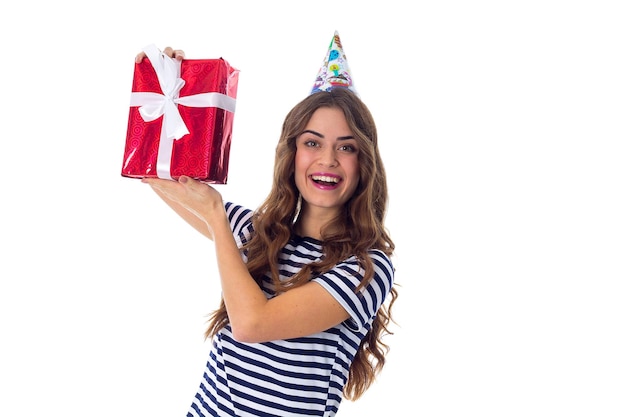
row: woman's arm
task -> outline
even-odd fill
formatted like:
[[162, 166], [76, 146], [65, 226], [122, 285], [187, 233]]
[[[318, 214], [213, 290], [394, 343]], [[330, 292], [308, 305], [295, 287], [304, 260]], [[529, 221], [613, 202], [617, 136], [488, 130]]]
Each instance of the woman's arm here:
[[[316, 282], [311, 282], [268, 300], [249, 272], [233, 236], [220, 193], [212, 187], [199, 181], [186, 177], [181, 177], [178, 182], [164, 179], [147, 178], [142, 181], [151, 185], [154, 190], [184, 218], [192, 225], [205, 224], [198, 229], [206, 232], [206, 236], [214, 241], [223, 297], [228, 313], [233, 334], [236, 339], [245, 342], [260, 342], [305, 336], [325, 330], [340, 323], [348, 318], [349, 314], [329, 292]], [[189, 216], [196, 216], [196, 221]]]
[[[182, 218], [195, 229], [205, 236], [212, 240], [213, 238], [207, 226], [206, 222], [195, 214], [191, 212], [181, 204], [176, 201], [169, 198], [157, 187], [153, 186], [153, 189], [160, 198], [170, 207]], [[169, 181], [167, 180], [158, 180], [161, 181]]]

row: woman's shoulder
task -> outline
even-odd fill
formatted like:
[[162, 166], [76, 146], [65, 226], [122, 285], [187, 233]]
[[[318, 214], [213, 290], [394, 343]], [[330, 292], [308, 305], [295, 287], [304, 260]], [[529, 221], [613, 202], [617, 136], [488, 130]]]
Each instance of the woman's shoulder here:
[[369, 257], [374, 263], [386, 268], [392, 270], [394, 269], [393, 265], [392, 256], [387, 253], [381, 249], [370, 249], [368, 252]]
[[226, 212], [228, 216], [231, 221], [237, 217], [251, 217], [254, 211], [250, 209], [238, 204], [229, 201], [225, 201], [224, 204]]
[[232, 230], [236, 234], [240, 233], [244, 230], [250, 231], [252, 227], [252, 219], [254, 211], [250, 209], [234, 203], [232, 202], [225, 202], [224, 204], [226, 213]]
[[[375, 281], [379, 284], [386, 287], [393, 282], [395, 270], [391, 257], [385, 251], [378, 249], [370, 249], [365, 256], [368, 257], [374, 270]], [[356, 255], [353, 255], [334, 265], [333, 271], [344, 271], [350, 275], [356, 277], [359, 283], [363, 276], [364, 259]]]
[[390, 255], [387, 254], [384, 250], [380, 249], [369, 249], [365, 255], [359, 256], [354, 254], [346, 258], [342, 261], [337, 264], [337, 266], [345, 265], [349, 265], [358, 266], [362, 264], [362, 261], [364, 261], [363, 256], [368, 257], [375, 265], [379, 265], [383, 268], [393, 270], [393, 263]]
[[384, 251], [380, 249], [372, 249], [367, 251], [374, 266], [374, 275], [383, 281], [385, 286], [388, 284], [392, 284], [394, 280], [395, 270], [391, 256]]

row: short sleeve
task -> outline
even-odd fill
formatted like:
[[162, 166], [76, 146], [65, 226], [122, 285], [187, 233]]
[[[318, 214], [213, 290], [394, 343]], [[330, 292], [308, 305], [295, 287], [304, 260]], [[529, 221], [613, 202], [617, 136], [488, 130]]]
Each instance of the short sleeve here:
[[368, 330], [378, 310], [384, 302], [393, 285], [394, 270], [391, 260], [383, 251], [373, 250], [369, 252], [374, 268], [374, 274], [370, 282], [363, 288], [357, 292], [354, 291], [363, 278], [363, 270], [354, 256], [338, 264], [331, 270], [313, 279], [313, 281], [323, 286], [342, 306], [349, 313], [350, 317], [345, 323], [351, 330], [356, 331]]
[[232, 232], [238, 247], [240, 247], [248, 241], [252, 235], [253, 231], [252, 221], [253, 211], [230, 202], [225, 202], [225, 208]]

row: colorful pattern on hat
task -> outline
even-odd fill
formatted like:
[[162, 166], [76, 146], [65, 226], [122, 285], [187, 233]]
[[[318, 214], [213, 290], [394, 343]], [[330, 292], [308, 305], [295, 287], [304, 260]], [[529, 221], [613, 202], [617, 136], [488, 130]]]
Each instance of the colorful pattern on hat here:
[[327, 52], [314, 84], [311, 94], [321, 91], [327, 91], [331, 89], [339, 87], [343, 88], [347, 88], [355, 93], [357, 93], [354, 87], [345, 53], [344, 53], [340, 38], [337, 31], [335, 31]]

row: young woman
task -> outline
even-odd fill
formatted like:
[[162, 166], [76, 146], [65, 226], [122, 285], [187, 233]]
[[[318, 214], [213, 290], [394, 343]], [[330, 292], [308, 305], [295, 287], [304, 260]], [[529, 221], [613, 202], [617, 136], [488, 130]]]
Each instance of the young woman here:
[[[387, 201], [386, 175], [378, 149], [375, 123], [368, 109], [355, 93], [345, 88], [334, 88], [310, 94], [286, 115], [276, 151], [273, 183], [267, 199], [254, 211], [222, 200], [220, 193], [211, 186], [184, 176], [175, 181], [163, 179], [144, 179], [164, 201], [197, 230], [213, 241], [222, 291], [222, 304], [212, 315], [206, 335], [212, 342], [206, 369], [187, 416], [335, 416], [343, 397], [355, 401], [368, 389], [383, 366], [388, 347], [382, 340], [392, 319], [391, 308], [397, 296], [391, 259], [395, 246], [384, 226]], [[183, 52], [166, 48], [164, 53], [181, 60]]]

